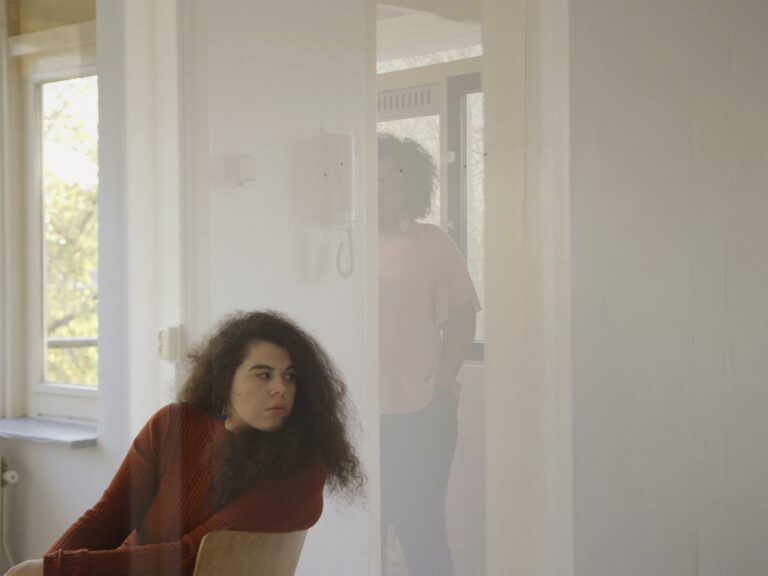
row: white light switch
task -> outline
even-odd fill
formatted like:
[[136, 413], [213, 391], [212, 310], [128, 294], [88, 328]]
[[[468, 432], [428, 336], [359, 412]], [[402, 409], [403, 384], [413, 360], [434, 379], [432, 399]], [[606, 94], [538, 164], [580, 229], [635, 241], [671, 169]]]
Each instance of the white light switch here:
[[160, 358], [173, 362], [180, 362], [182, 353], [182, 331], [181, 326], [170, 326], [159, 331], [158, 336], [158, 354]]

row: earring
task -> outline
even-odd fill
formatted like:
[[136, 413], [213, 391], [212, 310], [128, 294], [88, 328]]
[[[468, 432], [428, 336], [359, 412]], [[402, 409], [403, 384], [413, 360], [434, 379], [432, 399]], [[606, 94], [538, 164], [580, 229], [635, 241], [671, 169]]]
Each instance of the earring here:
[[219, 419], [222, 422], [226, 422], [228, 416], [227, 411], [227, 409], [226, 404], [222, 409], [220, 414]]

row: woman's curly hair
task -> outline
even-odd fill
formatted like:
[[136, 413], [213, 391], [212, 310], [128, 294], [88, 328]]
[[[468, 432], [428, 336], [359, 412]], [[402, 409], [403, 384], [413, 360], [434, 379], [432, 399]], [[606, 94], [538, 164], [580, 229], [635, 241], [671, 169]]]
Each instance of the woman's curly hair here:
[[358, 458], [349, 438], [347, 426], [351, 416], [346, 394], [346, 387], [333, 362], [315, 339], [282, 314], [272, 311], [238, 312], [224, 319], [212, 335], [190, 354], [191, 371], [178, 396], [178, 400], [218, 418], [228, 405], [234, 374], [247, 355], [252, 344], [258, 342], [269, 342], [284, 349], [289, 353], [296, 375], [296, 396], [291, 414], [281, 428], [274, 432], [254, 430], [227, 435], [224, 444], [213, 447], [224, 461], [217, 478], [215, 501], [221, 506], [260, 481], [281, 478], [294, 473], [319, 456], [328, 470], [328, 483], [332, 490], [340, 489], [351, 494], [358, 493], [365, 481]]
[[380, 133], [377, 139], [378, 163], [388, 160], [394, 163], [401, 175], [401, 185], [405, 200], [405, 215], [416, 220], [424, 218], [430, 213], [432, 206], [432, 200], [438, 181], [438, 172], [436, 164], [430, 153], [416, 140], [409, 138], [401, 138], [389, 133]]

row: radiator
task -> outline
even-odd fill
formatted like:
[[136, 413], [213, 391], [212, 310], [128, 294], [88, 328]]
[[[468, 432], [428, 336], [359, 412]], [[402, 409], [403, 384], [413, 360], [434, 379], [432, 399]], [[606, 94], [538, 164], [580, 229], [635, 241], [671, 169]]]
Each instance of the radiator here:
[[14, 562], [10, 553], [6, 539], [6, 516], [5, 512], [6, 506], [6, 502], [7, 486], [18, 481], [19, 476], [16, 471], [9, 468], [4, 458], [0, 455], [0, 554], [5, 558], [8, 567], [13, 566]]

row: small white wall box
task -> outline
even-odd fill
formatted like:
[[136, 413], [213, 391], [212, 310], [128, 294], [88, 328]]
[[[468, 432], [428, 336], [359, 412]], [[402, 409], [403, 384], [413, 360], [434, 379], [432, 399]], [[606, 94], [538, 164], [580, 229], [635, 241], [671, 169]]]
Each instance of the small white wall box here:
[[248, 154], [233, 154], [225, 157], [225, 176], [228, 183], [238, 185], [242, 185], [248, 182], [252, 182], [256, 180], [256, 161], [254, 157]]
[[158, 334], [158, 354], [160, 358], [173, 362], [180, 362], [182, 353], [182, 326], [170, 326], [160, 330]]

